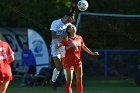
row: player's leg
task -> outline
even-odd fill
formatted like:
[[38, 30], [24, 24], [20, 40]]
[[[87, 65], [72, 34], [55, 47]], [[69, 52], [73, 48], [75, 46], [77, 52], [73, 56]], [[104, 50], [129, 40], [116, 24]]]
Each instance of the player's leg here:
[[26, 66], [23, 66], [23, 73], [24, 71], [21, 83], [21, 85], [24, 85], [22, 86], [26, 85], [26, 81], [27, 71]]
[[66, 69], [67, 80], [66, 81], [66, 93], [72, 93], [72, 87], [71, 89], [72, 85], [73, 75], [74, 69]]
[[56, 80], [59, 74], [62, 67], [61, 60], [61, 58], [59, 57], [61, 57], [59, 49], [57, 49], [55, 48], [55, 44], [52, 40], [51, 49], [51, 54], [53, 61], [55, 65], [55, 69], [53, 70], [52, 81], [52, 82], [56, 82]]
[[24, 87], [27, 83], [27, 79], [29, 67], [28, 66], [24, 66], [24, 74], [22, 78], [22, 84]]
[[6, 91], [10, 82], [10, 80], [6, 79], [2, 82], [0, 82], [0, 93], [6, 93]]
[[66, 81], [67, 79], [67, 75], [65, 67], [63, 66], [65, 63], [64, 64], [65, 60], [65, 56], [66, 50], [65, 52], [65, 47], [63, 47], [61, 54], [61, 56], [62, 60], [61, 60], [63, 68], [63, 72], [65, 76]]
[[83, 89], [82, 78], [83, 74], [82, 65], [78, 66], [80, 67], [76, 67], [75, 71], [76, 77], [76, 85], [78, 92], [79, 93], [83, 93]]
[[61, 61], [60, 58], [56, 57], [53, 57], [53, 61], [55, 65], [55, 69], [53, 70], [52, 81], [55, 82], [56, 82], [56, 80], [59, 74], [62, 67]]
[[52, 42], [51, 47], [51, 53], [53, 61], [55, 65], [55, 70], [54, 68], [52, 78], [51, 85], [54, 90], [57, 90], [57, 87], [55, 81], [56, 83], [57, 77], [58, 77], [60, 72], [62, 68], [62, 64], [61, 60], [62, 62], [61, 56], [61, 52], [60, 48], [58, 49], [55, 48], [55, 43], [56, 43], [58, 42], [53, 43], [55, 42]]
[[53, 57], [53, 61], [55, 65], [55, 69], [53, 70], [52, 79], [50, 83], [53, 89], [53, 90], [57, 90], [57, 87], [56, 82], [58, 75], [59, 77], [60, 69], [61, 71], [62, 65], [60, 59], [57, 57]]
[[63, 68], [63, 72], [65, 76], [65, 81], [67, 81], [67, 73], [65, 68]]

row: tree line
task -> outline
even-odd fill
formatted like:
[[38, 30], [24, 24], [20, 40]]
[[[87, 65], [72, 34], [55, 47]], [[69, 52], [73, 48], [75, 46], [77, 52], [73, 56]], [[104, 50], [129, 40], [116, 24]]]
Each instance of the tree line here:
[[[64, 16], [64, 14], [68, 12], [70, 8], [71, 2], [76, 2], [79, 0], [0, 0], [0, 12], [1, 10], [0, 17], [0, 26], [3, 27], [23, 27], [32, 28], [38, 31], [44, 38], [47, 43], [50, 43], [51, 39], [51, 33], [49, 30], [51, 23], [54, 20], [60, 18]], [[140, 12], [140, 1], [138, 0], [87, 0], [89, 3], [89, 7], [87, 11], [88, 12], [110, 13], [115, 13], [132, 14], [139, 14]], [[76, 13], [76, 18], [77, 20], [77, 16], [80, 11], [77, 10]]]

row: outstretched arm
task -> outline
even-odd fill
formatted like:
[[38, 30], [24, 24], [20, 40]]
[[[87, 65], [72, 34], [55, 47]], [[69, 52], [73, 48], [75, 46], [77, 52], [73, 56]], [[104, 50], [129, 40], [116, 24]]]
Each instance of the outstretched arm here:
[[92, 55], [99, 55], [98, 52], [93, 52], [88, 49], [85, 44], [82, 38], [80, 39], [82, 39], [81, 46], [83, 50]]
[[99, 55], [98, 52], [93, 52], [88, 49], [84, 44], [82, 47], [83, 50], [92, 55]]

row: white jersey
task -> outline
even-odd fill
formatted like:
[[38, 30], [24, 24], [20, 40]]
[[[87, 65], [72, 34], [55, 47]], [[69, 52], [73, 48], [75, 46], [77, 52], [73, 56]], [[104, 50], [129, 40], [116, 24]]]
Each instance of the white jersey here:
[[[56, 33], [56, 35], [65, 35], [66, 34], [66, 30], [67, 26], [71, 24], [72, 23], [63, 24], [62, 20], [60, 19], [56, 20], [55, 20], [52, 22], [50, 30], [53, 31], [57, 32]], [[55, 40], [61, 40], [61, 38], [59, 39], [52, 39]]]
[[[52, 22], [50, 30], [53, 31], [57, 32], [56, 33], [56, 35], [65, 35], [66, 34], [66, 30], [67, 26], [71, 24], [72, 23], [63, 24], [62, 20], [60, 19], [56, 20], [55, 20]], [[63, 38], [59, 38], [55, 39], [52, 39], [51, 46], [51, 52], [52, 56], [59, 56], [64, 57], [65, 49], [65, 47], [63, 46], [58, 49], [55, 49], [55, 44], [60, 42], [62, 39]]]

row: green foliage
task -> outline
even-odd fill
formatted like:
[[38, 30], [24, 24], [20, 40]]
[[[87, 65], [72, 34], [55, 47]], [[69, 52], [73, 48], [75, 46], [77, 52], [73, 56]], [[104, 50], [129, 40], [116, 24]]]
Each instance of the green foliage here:
[[[71, 2], [75, 2], [75, 0], [4, 0], [0, 0], [0, 12], [1, 10], [0, 17], [0, 23], [1, 27], [25, 27], [32, 28], [40, 32], [44, 38], [45, 38], [46, 42], [50, 42], [51, 37], [50, 33], [51, 34], [49, 30], [51, 22], [56, 19], [63, 17], [63, 15], [69, 11]], [[140, 7], [139, 5], [140, 1], [136, 0], [87, 0], [89, 3], [89, 7], [88, 11], [91, 12], [117, 13], [123, 13], [134, 14], [138, 14], [140, 11]], [[76, 16], [78, 15], [77, 13]], [[76, 0], [77, 1], [79, 0]]]

